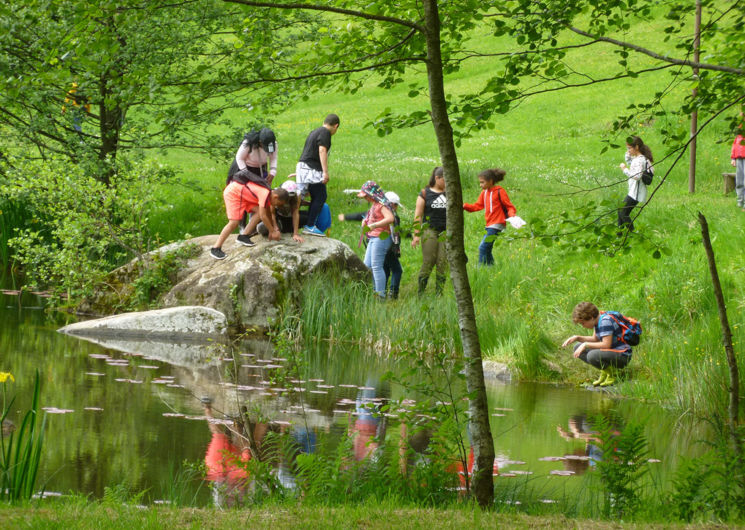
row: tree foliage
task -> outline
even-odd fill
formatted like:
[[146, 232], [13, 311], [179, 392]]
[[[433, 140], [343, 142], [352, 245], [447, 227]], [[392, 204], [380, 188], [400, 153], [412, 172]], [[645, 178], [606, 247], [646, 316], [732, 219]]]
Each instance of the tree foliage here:
[[122, 164], [108, 185], [86, 174], [85, 169], [63, 158], [55, 157], [44, 162], [29, 160], [17, 161], [15, 167], [6, 169], [6, 184], [2, 194], [11, 201], [26, 204], [30, 208], [28, 222], [15, 230], [9, 242], [14, 251], [15, 259], [23, 265], [29, 285], [41, 288], [50, 286], [72, 299], [91, 293], [96, 284], [115, 266], [128, 257], [141, 256], [151, 248], [154, 237], [147, 228], [149, 214], [158, 206], [154, 191], [155, 187], [172, 177], [172, 171], [153, 163]]
[[[275, 33], [280, 22], [248, 30], [254, 40], [229, 32], [236, 14], [220, 3], [123, 0], [86, 2], [63, 0], [57, 2], [12, 0], [0, 6], [0, 125], [5, 132], [0, 152], [7, 153], [20, 146], [33, 146], [37, 157], [46, 161], [54, 155], [62, 155], [77, 163], [88, 158], [98, 162], [87, 172], [106, 182], [114, 172], [117, 153], [140, 149], [172, 147], [217, 152], [234, 148], [234, 139], [226, 143], [226, 137], [236, 135], [229, 122], [221, 118], [225, 109], [263, 107], [262, 78], [268, 62], [234, 60], [243, 46], [255, 44], [255, 35]], [[275, 104], [287, 95], [272, 94]]]

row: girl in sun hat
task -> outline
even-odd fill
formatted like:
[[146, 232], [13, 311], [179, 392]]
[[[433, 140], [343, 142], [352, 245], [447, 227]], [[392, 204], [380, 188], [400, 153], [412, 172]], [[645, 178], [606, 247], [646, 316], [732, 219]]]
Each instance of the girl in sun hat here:
[[358, 194], [358, 198], [363, 198], [372, 204], [362, 222], [362, 232], [360, 238], [361, 245], [363, 235], [368, 241], [364, 259], [364, 263], [372, 272], [375, 293], [383, 299], [386, 294], [386, 281], [384, 269], [385, 258], [393, 242], [391, 226], [396, 221], [391, 203], [386, 197], [383, 191], [375, 181], [369, 180], [362, 187]]

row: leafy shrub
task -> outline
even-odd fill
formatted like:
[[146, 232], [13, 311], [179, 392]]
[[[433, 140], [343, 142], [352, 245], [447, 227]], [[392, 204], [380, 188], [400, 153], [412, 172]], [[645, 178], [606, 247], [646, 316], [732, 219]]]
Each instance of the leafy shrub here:
[[113, 267], [134, 256], [141, 256], [149, 250], [153, 238], [147, 229], [148, 218], [155, 205], [153, 197], [156, 184], [169, 178], [172, 174], [169, 170], [155, 163], [141, 163], [123, 164], [107, 185], [86, 174], [83, 165], [78, 166], [62, 160], [49, 160], [42, 163], [32, 160], [24, 160], [6, 173], [8, 184], [2, 192], [7, 201], [24, 204], [30, 210], [31, 220], [26, 226], [16, 226], [12, 237], [8, 242], [14, 252], [14, 258], [23, 265], [30, 285], [39, 288], [52, 287], [74, 299], [91, 292], [93, 286]]
[[130, 309], [146, 309], [150, 307], [175, 284], [177, 272], [182, 268], [185, 261], [201, 253], [201, 248], [195, 244], [187, 245], [181, 245], [174, 250], [160, 254], [156, 253], [144, 260], [141, 275], [131, 283], [134, 289], [129, 303]]

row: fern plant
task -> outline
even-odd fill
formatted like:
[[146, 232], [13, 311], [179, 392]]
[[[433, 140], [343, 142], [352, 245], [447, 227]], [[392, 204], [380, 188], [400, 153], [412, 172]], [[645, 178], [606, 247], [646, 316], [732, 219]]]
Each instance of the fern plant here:
[[647, 442], [643, 426], [639, 424], [630, 424], [618, 432], [606, 417], [598, 416], [595, 421], [599, 440], [598, 444], [603, 456], [601, 460], [596, 463], [602, 487], [604, 491], [603, 514], [607, 517], [615, 517], [620, 518], [632, 514], [639, 504], [641, 499], [641, 480], [648, 470], [648, 461]]

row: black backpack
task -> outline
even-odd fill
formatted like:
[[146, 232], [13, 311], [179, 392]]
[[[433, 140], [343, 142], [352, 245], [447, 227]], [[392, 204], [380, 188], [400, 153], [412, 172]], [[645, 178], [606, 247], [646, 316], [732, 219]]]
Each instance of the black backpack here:
[[[240, 143], [246, 142], [249, 146], [253, 146], [258, 145], [260, 136], [260, 131], [256, 130], [251, 130], [245, 134], [243, 139]], [[226, 187], [233, 179], [234, 175], [240, 171], [237, 161], [233, 158], [229, 169], [228, 174], [226, 181]], [[244, 184], [246, 183], [242, 182]]]
[[648, 161], [646, 161], [645, 168], [641, 174], [641, 178], [642, 182], [646, 185], [650, 185], [652, 183], [653, 175], [652, 169]]
[[244, 185], [248, 184], [250, 182], [257, 184], [271, 191], [271, 188], [265, 178], [249, 170], [249, 167], [239, 171], [232, 176], [232, 180], [241, 184]]

